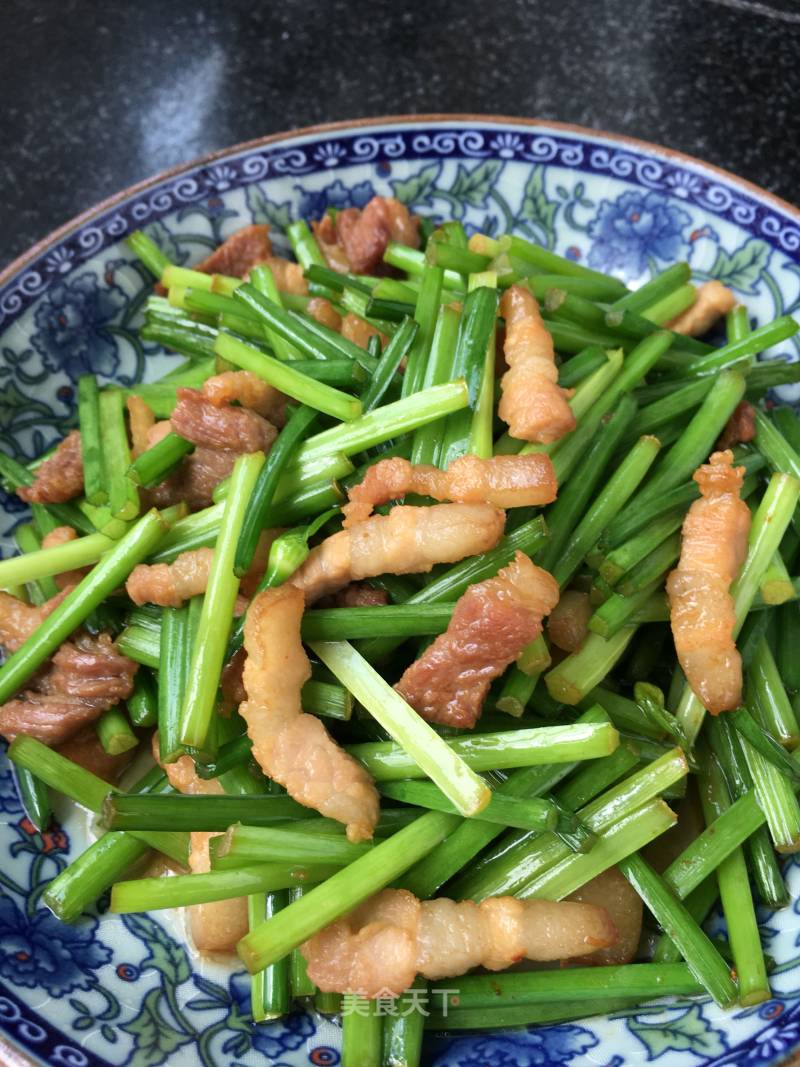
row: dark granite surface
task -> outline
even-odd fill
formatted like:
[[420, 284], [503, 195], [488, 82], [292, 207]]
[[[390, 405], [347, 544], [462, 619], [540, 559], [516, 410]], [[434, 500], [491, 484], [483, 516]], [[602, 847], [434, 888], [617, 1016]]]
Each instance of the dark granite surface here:
[[203, 153], [272, 132], [318, 122], [387, 113], [473, 111], [558, 119], [645, 138], [685, 151], [741, 174], [790, 200], [798, 200], [800, 124], [800, 3], [796, 0], [497, 0], [434, 0], [407, 2], [216, 0], [138, 0], [115, 4], [94, 0], [4, 0], [0, 7], [0, 266], [73, 215], [132, 182]]

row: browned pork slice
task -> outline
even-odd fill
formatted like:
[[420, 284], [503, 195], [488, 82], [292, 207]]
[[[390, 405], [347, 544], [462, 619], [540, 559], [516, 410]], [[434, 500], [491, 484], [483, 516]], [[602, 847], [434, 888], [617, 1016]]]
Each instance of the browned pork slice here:
[[21, 499], [29, 503], [40, 503], [45, 504], [66, 502], [80, 495], [83, 491], [83, 472], [81, 452], [81, 441], [79, 431], [73, 429], [59, 444], [54, 453], [37, 468], [33, 485], [18, 488], [17, 494]]
[[207, 379], [202, 387], [201, 393], [217, 407], [223, 407], [235, 402], [259, 415], [276, 427], [283, 427], [285, 419], [286, 396], [251, 372], [239, 370], [223, 372]]
[[422, 902], [405, 890], [386, 889], [364, 902], [352, 912], [321, 930], [301, 946], [310, 977], [323, 991], [354, 992], [366, 997], [398, 995], [410, 986], [418, 973], [431, 980], [461, 975], [479, 965], [496, 972], [524, 959], [547, 961], [565, 959], [612, 946], [618, 934], [606, 909], [592, 904], [516, 899], [512, 897], [488, 898], [479, 904], [440, 898]]
[[494, 577], [473, 585], [459, 598], [446, 632], [438, 636], [418, 660], [409, 666], [394, 688], [428, 721], [461, 728], [472, 728], [479, 717], [489, 686], [541, 632], [542, 620], [557, 605], [559, 594], [558, 584], [548, 572], [536, 566], [522, 552], [517, 552], [514, 560]]
[[386, 247], [391, 240], [417, 248], [419, 244], [419, 219], [410, 214], [406, 206], [394, 198], [375, 196], [363, 209], [349, 208], [337, 212], [335, 221], [326, 215], [319, 223], [312, 223], [316, 237], [330, 267], [336, 270], [369, 273], [381, 265]]
[[564, 651], [570, 652], [576, 651], [584, 641], [588, 632], [588, 623], [593, 610], [588, 593], [576, 590], [567, 590], [562, 593], [558, 603], [549, 616], [547, 624], [547, 633], [551, 643]]
[[243, 278], [248, 274], [251, 268], [268, 260], [272, 255], [272, 247], [269, 235], [269, 226], [265, 224], [254, 224], [239, 229], [229, 237], [213, 252], [192, 269], [205, 273], [226, 275], [232, 277]]
[[611, 965], [631, 963], [637, 955], [642, 929], [643, 907], [642, 899], [617, 867], [613, 866], [591, 880], [569, 896], [569, 900], [599, 906], [607, 911], [617, 931], [618, 938], [611, 946], [597, 950], [575, 962], [593, 965]]
[[104, 711], [128, 697], [132, 693], [134, 676], [138, 665], [118, 652], [108, 634], [94, 636], [79, 634], [60, 646], [49, 665], [34, 678], [30, 689], [0, 706], [0, 733], [10, 741], [19, 734], [28, 734], [49, 745], [57, 745], [67, 740], [82, 727], [92, 722]]

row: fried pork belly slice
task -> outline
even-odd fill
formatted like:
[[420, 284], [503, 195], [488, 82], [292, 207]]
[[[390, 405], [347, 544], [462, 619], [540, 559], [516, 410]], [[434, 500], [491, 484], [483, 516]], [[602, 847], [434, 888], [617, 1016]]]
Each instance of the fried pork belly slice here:
[[131, 452], [132, 458], [135, 459], [149, 448], [150, 434], [156, 422], [154, 413], [148, 404], [139, 396], [133, 395], [127, 398], [126, 403], [129, 419], [130, 434], [132, 443]]
[[40, 606], [30, 605], [6, 592], [0, 591], [0, 647], [10, 652], [16, 651], [63, 600], [72, 589], [65, 588]]
[[509, 368], [501, 380], [501, 397], [498, 410], [499, 417], [508, 424], [510, 435], [515, 438], [540, 443], [554, 442], [575, 428], [575, 418], [567, 402], [570, 393], [557, 385], [558, 376], [552, 339], [543, 322], [536, 299], [527, 289], [515, 285], [508, 289], [501, 299], [500, 310], [506, 324], [504, 355]]
[[32, 687], [0, 707], [0, 733], [10, 741], [19, 734], [28, 734], [49, 745], [57, 745], [67, 740], [82, 727], [92, 722], [104, 711], [130, 696], [138, 664], [118, 653], [108, 633], [93, 637], [87, 634], [79, 634], [71, 640], [63, 643], [53, 657], [50, 665], [35, 677]]
[[343, 337], [363, 349], [367, 350], [371, 337], [376, 336], [380, 338], [382, 348], [386, 346], [388, 339], [386, 335], [362, 318], [349, 311], [341, 321], [340, 332]]
[[377, 515], [329, 537], [313, 549], [304, 563], [292, 577], [291, 583], [304, 592], [308, 604], [336, 592], [351, 582], [384, 574], [428, 573], [436, 563], [452, 563], [493, 548], [503, 534], [505, 513], [489, 504], [440, 504], [429, 507], [396, 506], [386, 516]]
[[562, 960], [613, 945], [618, 934], [606, 910], [591, 904], [496, 897], [478, 903], [440, 898], [422, 902], [406, 890], [385, 889], [312, 937], [301, 946], [309, 976], [322, 991], [352, 992], [367, 997], [402, 994], [419, 974], [431, 980], [459, 976], [479, 965], [496, 972], [524, 959], [540, 961]]
[[[66, 525], [57, 527], [46, 534], [42, 540], [42, 549], [51, 548], [71, 542], [78, 538], [77, 531], [71, 527]], [[90, 568], [86, 567], [54, 575], [54, 580], [59, 589], [63, 590], [67, 587], [71, 587], [79, 583], [88, 572]]]
[[755, 409], [748, 401], [744, 400], [737, 405], [725, 426], [715, 446], [717, 451], [723, 451], [739, 444], [751, 442], [756, 434]]
[[269, 226], [265, 224], [256, 224], [243, 227], [231, 235], [213, 252], [192, 269], [209, 274], [223, 274], [231, 277], [244, 278], [254, 266], [267, 262], [272, 256], [272, 247], [269, 235]]
[[308, 295], [308, 284], [304, 274], [303, 268], [299, 263], [288, 260], [282, 257], [271, 256], [264, 263], [272, 272], [277, 287], [280, 291], [297, 295]]
[[[214, 554], [214, 550], [208, 546], [182, 552], [171, 564], [139, 564], [132, 571], [126, 583], [126, 593], [136, 605], [151, 603], [166, 607], [180, 607], [183, 602], [206, 591]], [[260, 535], [253, 561], [247, 573], [241, 580], [241, 593], [246, 597], [251, 596], [266, 568], [270, 545], [283, 530], [276, 528], [263, 531]]]
[[745, 471], [743, 467], [733, 468], [732, 452], [712, 453], [709, 463], [701, 466], [693, 475], [703, 495], [690, 506], [683, 524], [681, 555], [676, 569], [669, 575], [666, 587], [670, 603], [672, 632], [679, 662], [694, 692], [706, 708], [714, 714], [738, 707], [742, 693], [742, 663], [733, 636], [735, 618], [733, 601], [729, 589], [746, 556], [750, 519], [749, 509], [739, 496]]
[[349, 503], [343, 508], [345, 528], [368, 518], [376, 506], [413, 493], [439, 500], [473, 504], [488, 503], [500, 508], [543, 505], [553, 502], [557, 493], [556, 476], [549, 456], [543, 454], [501, 455], [486, 459], [467, 454], [452, 461], [445, 471], [429, 465], [415, 465], [399, 457], [379, 461], [370, 467], [362, 481], [348, 490]]
[[342, 323], [342, 317], [327, 299], [320, 297], [314, 297], [309, 302], [306, 308], [306, 314], [313, 318], [321, 324], [338, 333], [341, 331]]
[[349, 208], [337, 212], [335, 221], [328, 216], [314, 226], [314, 231], [327, 262], [332, 269], [364, 274], [369, 273], [381, 265], [386, 248], [390, 240], [417, 248], [419, 244], [419, 220], [410, 214], [406, 206], [394, 198], [375, 196], [363, 209]]
[[701, 336], [736, 306], [736, 299], [732, 292], [719, 281], [713, 279], [697, 288], [697, 299], [689, 308], [667, 324], [667, 328], [677, 333], [690, 336]]
[[73, 430], [60, 442], [54, 453], [37, 468], [33, 485], [21, 487], [16, 491], [18, 496], [28, 503], [40, 503], [45, 504], [66, 502], [80, 495], [83, 491], [83, 472], [81, 452], [81, 441], [79, 431]]
[[513, 561], [494, 577], [473, 585], [459, 598], [448, 627], [405, 672], [394, 688], [427, 721], [460, 728], [472, 728], [479, 717], [484, 700], [491, 684], [541, 632], [542, 620], [558, 602], [559, 588], [554, 578], [518, 550]]
[[296, 801], [346, 825], [348, 840], [359, 841], [371, 838], [379, 813], [379, 798], [371, 778], [361, 765], [342, 750], [330, 736], [319, 719], [301, 711], [301, 689], [312, 673], [300, 637], [300, 625], [304, 607], [303, 593], [289, 584], [259, 593], [248, 610], [244, 631], [244, 646], [247, 653], [244, 669], [244, 686], [248, 699], [240, 705], [240, 713], [247, 723], [255, 757], [265, 774], [282, 785]]
[[178, 400], [170, 418], [173, 430], [197, 446], [218, 450], [228, 451], [236, 455], [269, 450], [277, 434], [275, 427], [255, 411], [230, 404], [221, 405], [212, 401], [198, 389], [178, 388], [177, 393]]
[[[205, 953], [233, 952], [238, 941], [248, 931], [247, 906], [246, 896], [203, 904], [193, 905], [188, 908], [189, 923], [193, 942], [198, 951]], [[204, 780], [196, 774], [194, 761], [188, 756], [183, 756], [173, 763], [164, 765], [165, 772], [171, 785], [181, 793], [189, 795], [222, 795], [224, 791], [217, 779]], [[219, 835], [212, 832], [192, 832], [190, 836], [191, 848], [189, 862], [192, 873], [207, 873], [210, 869], [209, 843], [211, 838]], [[157, 735], [154, 735], [154, 756], [158, 756]]]
[[332, 217], [326, 213], [319, 221], [311, 221], [311, 227], [321, 251], [329, 268], [341, 273], [347, 273], [351, 271], [351, 267], [344, 250], [337, 242], [336, 226]]
[[643, 906], [641, 898], [617, 867], [612, 866], [570, 895], [567, 900], [598, 906], [606, 910], [617, 931], [617, 941], [609, 947], [600, 949], [575, 961], [583, 964], [610, 965], [631, 963], [636, 958], [642, 930]]
[[222, 408], [235, 401], [243, 407], [255, 412], [276, 427], [282, 427], [285, 422], [286, 396], [251, 372], [239, 370], [223, 372], [207, 379], [203, 385], [201, 392], [216, 407]]
[[214, 550], [207, 546], [181, 553], [171, 564], [138, 564], [131, 573], [126, 583], [126, 593], [135, 604], [153, 603], [166, 607], [180, 607], [185, 600], [205, 592], [213, 558]]
[[593, 610], [588, 593], [575, 590], [566, 590], [561, 596], [558, 603], [549, 616], [547, 623], [547, 634], [552, 644], [566, 652], [576, 651], [584, 641], [588, 632], [588, 622]]

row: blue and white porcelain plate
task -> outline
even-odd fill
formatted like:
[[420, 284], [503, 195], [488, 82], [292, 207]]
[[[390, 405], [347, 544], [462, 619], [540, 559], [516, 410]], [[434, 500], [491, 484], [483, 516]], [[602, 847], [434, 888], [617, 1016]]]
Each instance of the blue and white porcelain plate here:
[[[800, 212], [746, 182], [668, 150], [577, 128], [511, 119], [447, 117], [379, 120], [320, 128], [253, 142], [153, 179], [100, 205], [38, 245], [0, 276], [0, 448], [25, 461], [52, 445], [75, 416], [77, 376], [86, 371], [125, 384], [162, 375], [177, 359], [139, 340], [135, 329], [151, 280], [121, 242], [132, 229], [143, 228], [176, 263], [191, 265], [242, 224], [267, 222], [278, 235], [293, 218], [318, 218], [328, 207], [363, 206], [374, 194], [393, 195], [421, 214], [462, 219], [468, 230], [519, 233], [577, 261], [613, 273], [634, 286], [675, 260], [687, 259], [697, 278], [719, 278], [733, 289], [759, 322], [800, 309]], [[63, 926], [39, 903], [44, 885], [84, 847], [89, 829], [80, 812], [63, 810], [60, 825], [44, 835], [36, 833], [18, 805], [7, 762], [0, 760], [0, 1062], [62, 1064], [68, 1067], [240, 1067], [261, 1065], [329, 1067], [340, 1062], [340, 1031], [326, 1019], [302, 1013], [255, 1028], [248, 1017], [248, 981], [239, 968], [201, 960], [191, 952], [179, 917], [105, 915], [102, 909], [74, 926]], [[631, 1012], [536, 1029], [430, 1037], [424, 1062], [439, 1067], [539, 1067], [589, 1064], [622, 1067], [654, 1061], [669, 1067], [777, 1064], [800, 1046], [800, 903], [780, 912], [761, 915], [764, 945], [777, 964], [772, 976], [773, 1000], [753, 1008], [724, 1013], [705, 1000], [658, 1002]], [[21, 502], [0, 492], [0, 536], [2, 543], [27, 514]], [[791, 863], [787, 878], [794, 897], [800, 902], [800, 866]], [[800, 386], [783, 389], [783, 400], [800, 400]], [[782, 346], [779, 352], [797, 360], [798, 349]]]

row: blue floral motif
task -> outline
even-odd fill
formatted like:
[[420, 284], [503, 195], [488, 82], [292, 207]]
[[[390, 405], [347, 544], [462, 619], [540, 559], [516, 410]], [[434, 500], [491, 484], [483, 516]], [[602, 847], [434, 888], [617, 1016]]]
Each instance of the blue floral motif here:
[[[296, 1012], [273, 1022], [250, 1025], [249, 1037], [251, 1048], [267, 1057], [270, 1063], [275, 1062], [276, 1058], [283, 1053], [299, 1049], [317, 1031], [312, 1016], [302, 1012]], [[230, 990], [232, 1001], [240, 1017], [251, 1018], [251, 979], [246, 973], [238, 972], [230, 977]], [[224, 1054], [230, 1051], [239, 1043], [240, 1033], [231, 1038], [223, 1047]], [[243, 1053], [237, 1046], [236, 1053], [240, 1057]]]
[[628, 277], [638, 277], [647, 269], [649, 257], [664, 261], [672, 261], [682, 258], [686, 244], [682, 231], [692, 221], [687, 212], [673, 204], [664, 196], [655, 192], [627, 191], [613, 201], [603, 201], [596, 217], [589, 225], [588, 232], [594, 243], [589, 255], [589, 266], [605, 271], [624, 271]]
[[376, 193], [371, 181], [364, 181], [349, 187], [339, 179], [318, 190], [309, 190], [301, 186], [294, 187], [299, 191], [298, 215], [307, 220], [321, 218], [328, 208], [343, 209], [349, 207], [363, 208]]
[[77, 989], [88, 989], [95, 983], [96, 977], [93, 972], [111, 959], [111, 950], [96, 940], [97, 921], [84, 921], [78, 926], [71, 926], [61, 922], [46, 910], [39, 910], [30, 918], [20, 910], [10, 898], [5, 896], [0, 899], [0, 975], [19, 985], [31, 988], [42, 986], [53, 996], [60, 996]]
[[126, 304], [126, 299], [120, 287], [104, 283], [101, 288], [94, 273], [84, 273], [71, 282], [60, 282], [51, 288], [35, 312], [36, 331], [30, 338], [32, 345], [40, 353], [44, 366], [54, 372], [63, 371], [75, 382], [82, 373], [90, 372], [110, 378], [116, 374], [120, 362], [117, 347], [107, 328], [117, 314]]
[[[0, 757], [0, 812], [11, 814], [19, 814], [23, 810], [19, 800], [11, 768], [4, 757]], [[0, 498], [0, 506], [3, 506], [1, 496]]]
[[800, 1042], [800, 1021], [793, 1020], [784, 1024], [780, 1021], [757, 1034], [754, 1038], [754, 1045], [747, 1054], [745, 1062], [762, 1060], [768, 1062], [781, 1058], [796, 1048]]
[[489, 1064], [493, 1067], [552, 1067], [569, 1063], [600, 1043], [598, 1038], [589, 1031], [576, 1025], [562, 1025], [538, 1029], [531, 1028], [524, 1036], [505, 1035], [493, 1037], [457, 1039], [435, 1060], [435, 1067], [484, 1067]]

